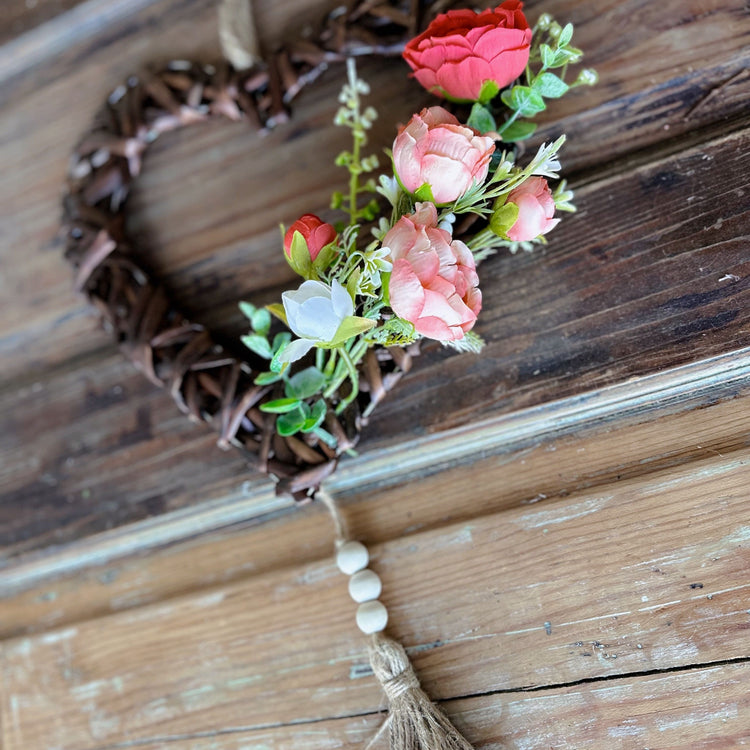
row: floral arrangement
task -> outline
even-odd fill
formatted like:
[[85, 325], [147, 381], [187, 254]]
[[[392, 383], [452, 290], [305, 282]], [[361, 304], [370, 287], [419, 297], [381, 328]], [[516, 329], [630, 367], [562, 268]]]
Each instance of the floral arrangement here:
[[[370, 347], [404, 346], [426, 337], [461, 351], [480, 352], [484, 342], [472, 331], [482, 307], [477, 262], [504, 248], [513, 253], [533, 249], [558, 222], [556, 211], [573, 212], [572, 193], [561, 180], [553, 190], [548, 180], [558, 178], [558, 153], [566, 137], [542, 146], [524, 167], [515, 163], [514, 143], [530, 137], [537, 127], [530, 118], [547, 108], [545, 100], [559, 98], [572, 88], [597, 82], [595, 72], [584, 68], [571, 83], [565, 82], [568, 66], [581, 60], [582, 51], [572, 46], [573, 25], [561, 26], [545, 13], [532, 30], [518, 0], [506, 0], [493, 11], [454, 10], [438, 16], [424, 32], [407, 43], [403, 55], [418, 82], [457, 111], [468, 111], [465, 124], [444, 106], [431, 106], [416, 114], [398, 132], [390, 152], [392, 169], [375, 179], [378, 157], [362, 153], [377, 112], [361, 103], [370, 88], [357, 76], [353, 60], [348, 60], [348, 80], [343, 87], [335, 123], [351, 130], [353, 146], [335, 161], [349, 172], [348, 190], [333, 194], [331, 208], [342, 210], [347, 218], [334, 226], [309, 213], [299, 218], [283, 233], [283, 249], [290, 267], [304, 279], [297, 289], [283, 292], [281, 303], [259, 308], [244, 302], [239, 306], [250, 321], [251, 332], [242, 338], [244, 344], [270, 364], [255, 380], [260, 385], [283, 382], [284, 397], [262, 403], [261, 410], [276, 415], [276, 430], [280, 435], [311, 434], [336, 449], [336, 439], [322, 427], [329, 406], [340, 414], [359, 394], [358, 366]], [[272, 315], [281, 320], [289, 329], [272, 335]], [[454, 236], [454, 230], [468, 225], [474, 234]], [[289, 366], [311, 355], [308, 367]]]

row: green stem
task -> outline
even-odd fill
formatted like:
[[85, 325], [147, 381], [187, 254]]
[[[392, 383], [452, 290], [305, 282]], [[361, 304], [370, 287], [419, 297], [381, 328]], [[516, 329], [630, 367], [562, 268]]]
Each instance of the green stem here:
[[491, 229], [486, 228], [473, 237], [467, 244], [467, 245], [473, 254], [489, 246], [490, 241], [500, 239]]
[[344, 381], [351, 373], [350, 366], [354, 368], [355, 374], [357, 381], [353, 388], [354, 395], [352, 399], [348, 399], [346, 405], [357, 395], [358, 387], [358, 377], [356, 374], [356, 367], [368, 349], [368, 342], [361, 338], [352, 346], [351, 351], [347, 351], [344, 346], [332, 351], [340, 352], [341, 357], [339, 361], [331, 383], [322, 395], [328, 399], [332, 397], [342, 385]]
[[[350, 173], [349, 190], [349, 202], [350, 226], [357, 224], [357, 197], [359, 190], [359, 166], [361, 138], [359, 130], [355, 127], [353, 134], [353, 145], [352, 160], [349, 169]], [[357, 104], [357, 117], [359, 113]]]
[[336, 409], [337, 414], [342, 413], [346, 408], [356, 397], [359, 391], [359, 378], [356, 366], [348, 352], [342, 348], [341, 352], [341, 356], [345, 364], [352, 386], [351, 393], [344, 399], [340, 402]]
[[338, 353], [338, 349], [332, 349], [330, 353], [329, 359], [324, 371], [324, 374], [328, 377], [332, 377], [335, 371], [335, 366]]
[[500, 127], [498, 131], [497, 130], [498, 135], [502, 137], [503, 134], [514, 121], [518, 118], [519, 114], [519, 110], [514, 110], [512, 116]]

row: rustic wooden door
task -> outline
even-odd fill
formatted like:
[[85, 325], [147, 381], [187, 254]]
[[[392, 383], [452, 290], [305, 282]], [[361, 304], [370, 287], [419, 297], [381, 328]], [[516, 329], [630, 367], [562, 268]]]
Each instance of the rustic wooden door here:
[[[408, 648], [423, 684], [477, 748], [727, 748], [750, 744], [750, 526], [748, 519], [750, 386], [750, 109], [750, 10], [742, 0], [535, 0], [525, 5], [531, 20], [545, 11], [575, 24], [578, 40], [601, 82], [576, 91], [547, 112], [535, 142], [568, 133], [563, 162], [580, 211], [551, 234], [549, 245], [534, 254], [495, 256], [482, 267], [485, 305], [479, 329], [489, 345], [480, 358], [427, 347], [414, 369], [374, 414], [358, 449], [331, 481], [355, 536], [369, 543], [392, 617], [391, 630]], [[323, 748], [364, 746], [383, 721], [383, 700], [353, 621], [345, 582], [331, 561], [331, 524], [323, 508], [280, 500], [238, 453], [216, 449], [214, 433], [185, 419], [171, 400], [127, 364], [73, 285], [56, 237], [68, 153], [102, 101], [132, 72], [173, 57], [216, 58], [215, 4], [198, 0], [5, 1], [0, 41], [2, 263], [0, 321], [0, 745], [8, 750]], [[331, 124], [343, 70], [335, 66], [294, 102], [292, 119], [262, 138], [241, 123], [192, 128], [156, 142], [131, 200], [131, 232], [160, 253], [148, 258], [187, 313], [231, 339], [244, 330], [236, 302], [249, 296], [270, 302], [291, 278], [279, 251], [278, 226], [309, 210], [322, 213], [341, 176], [333, 165], [340, 135]], [[395, 124], [428, 101], [398, 59], [361, 62], [380, 116], [372, 141], [389, 146]], [[256, 16], [268, 48], [318, 22], [335, 3], [256, 0]]]

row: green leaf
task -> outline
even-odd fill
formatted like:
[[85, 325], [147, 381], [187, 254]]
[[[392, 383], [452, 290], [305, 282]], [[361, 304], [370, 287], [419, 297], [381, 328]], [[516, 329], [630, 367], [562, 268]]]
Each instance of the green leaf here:
[[532, 116], [544, 110], [546, 106], [543, 99], [538, 93], [527, 86], [517, 85], [508, 91], [504, 91], [501, 97], [503, 102], [512, 110], [517, 112], [520, 116], [525, 117]]
[[496, 131], [497, 127], [496, 122], [490, 110], [481, 103], [477, 102], [473, 106], [467, 122], [467, 125], [482, 134]]
[[282, 375], [277, 373], [271, 372], [265, 372], [260, 374], [255, 378], [254, 383], [257, 385], [266, 385], [271, 384], [277, 382], [282, 379]]
[[[478, 103], [485, 104], [494, 98], [499, 93], [499, 87], [496, 81], [492, 80], [487, 80], [483, 82], [478, 99]], [[483, 133], [487, 131], [479, 131]]]
[[491, 216], [489, 227], [498, 236], [505, 238], [507, 237], [507, 232], [515, 223], [518, 217], [519, 209], [517, 205], [513, 203], [507, 203], [498, 207]]
[[281, 414], [290, 412], [302, 406], [298, 398], [283, 398], [267, 402], [260, 405], [260, 410], [264, 412]]
[[571, 41], [573, 34], [574, 28], [572, 23], [567, 23], [563, 28], [557, 40], [558, 46], [563, 47], [567, 45]]
[[323, 399], [319, 399], [313, 406], [309, 415], [301, 428], [301, 431], [307, 433], [315, 431], [320, 426], [324, 420], [326, 415], [327, 409], [326, 403]]
[[428, 183], [425, 183], [417, 189], [414, 193], [414, 197], [419, 201], [428, 202], [434, 202], [434, 198], [432, 190]]
[[562, 96], [569, 90], [569, 86], [559, 77], [553, 73], [549, 72], [544, 72], [535, 79], [532, 86], [533, 90], [542, 96], [548, 98], [558, 98]]
[[311, 397], [322, 390], [327, 381], [326, 376], [319, 370], [315, 367], [311, 366], [298, 372], [289, 379], [286, 384], [286, 395], [301, 400]]
[[297, 273], [307, 279], [311, 278], [312, 264], [308, 245], [300, 231], [294, 231], [289, 254], [285, 252], [285, 256], [290, 267]]
[[501, 131], [503, 141], [508, 142], [516, 142], [530, 137], [535, 131], [538, 125], [529, 121], [519, 121], [517, 120]]
[[381, 286], [383, 301], [386, 306], [390, 306], [389, 288], [389, 284], [392, 273], [391, 271], [387, 272], [383, 272], [381, 275]]
[[271, 347], [274, 353], [274, 354], [284, 347], [290, 342], [292, 337], [291, 333], [287, 331], [283, 331], [276, 334], [273, 340]]
[[273, 303], [266, 306], [266, 308], [272, 315], [280, 320], [285, 324], [283, 325], [288, 325], [288, 322], [285, 310], [282, 303]]
[[273, 355], [269, 343], [265, 337], [257, 334], [243, 335], [241, 338], [242, 343], [258, 355], [266, 359], [272, 359]]
[[339, 346], [351, 338], [367, 331], [374, 327], [376, 323], [374, 320], [355, 316], [349, 316], [343, 320], [330, 343], [331, 346]]
[[253, 313], [251, 319], [251, 324], [254, 330], [259, 334], [266, 337], [271, 327], [271, 316], [268, 310], [264, 308], [260, 308]]
[[252, 303], [245, 301], [240, 301], [238, 305], [240, 310], [244, 316], [251, 320], [257, 309]]
[[319, 273], [328, 268], [338, 253], [335, 241], [322, 248], [312, 264], [314, 270]]
[[307, 419], [301, 408], [296, 409], [287, 413], [281, 414], [277, 417], [276, 424], [276, 428], [279, 435], [284, 436], [289, 436], [299, 432]]
[[289, 340], [278, 348], [274, 354], [269, 367], [272, 373], [283, 373], [290, 364], [287, 362], [282, 362], [280, 358], [286, 347], [291, 339], [291, 335]]
[[351, 274], [348, 279], [346, 284], [346, 288], [350, 296], [354, 299], [359, 289], [359, 283], [362, 273], [361, 268], [356, 268]]
[[546, 44], [542, 44], [540, 48], [540, 52], [542, 61], [544, 68], [556, 67], [555, 63], [556, 57], [556, 52], [550, 45]]

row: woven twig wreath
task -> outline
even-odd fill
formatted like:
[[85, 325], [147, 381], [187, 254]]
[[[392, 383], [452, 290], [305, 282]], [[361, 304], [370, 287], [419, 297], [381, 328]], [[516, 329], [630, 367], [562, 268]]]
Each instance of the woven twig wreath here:
[[424, 22], [453, 3], [422, 0], [360, 0], [349, 12], [336, 11], [327, 17], [316, 40], [299, 40], [274, 53], [266, 62], [247, 71], [237, 72], [225, 63], [214, 66], [179, 60], [156, 72], [131, 77], [113, 91], [92, 126], [75, 149], [69, 169], [63, 208], [66, 257], [76, 269], [75, 286], [98, 308], [122, 350], [153, 383], [168, 389], [181, 410], [194, 420], [211, 424], [218, 431], [220, 447], [236, 446], [247, 452], [255, 469], [277, 480], [277, 491], [304, 500], [334, 471], [339, 456], [356, 443], [366, 417], [410, 367], [416, 348], [389, 347], [370, 350], [362, 366], [360, 397], [338, 416], [329, 405], [324, 426], [339, 441], [335, 451], [314, 435], [281, 437], [275, 432], [273, 417], [258, 408], [263, 401], [278, 397], [277, 387], [253, 384], [262, 363], [235, 359], [217, 342], [203, 325], [192, 322], [174, 308], [158, 280], [144, 270], [124, 232], [126, 199], [141, 169], [144, 152], [162, 133], [218, 117], [246, 121], [257, 130], [271, 128], [288, 118], [287, 103], [330, 64], [354, 55], [396, 56]]

